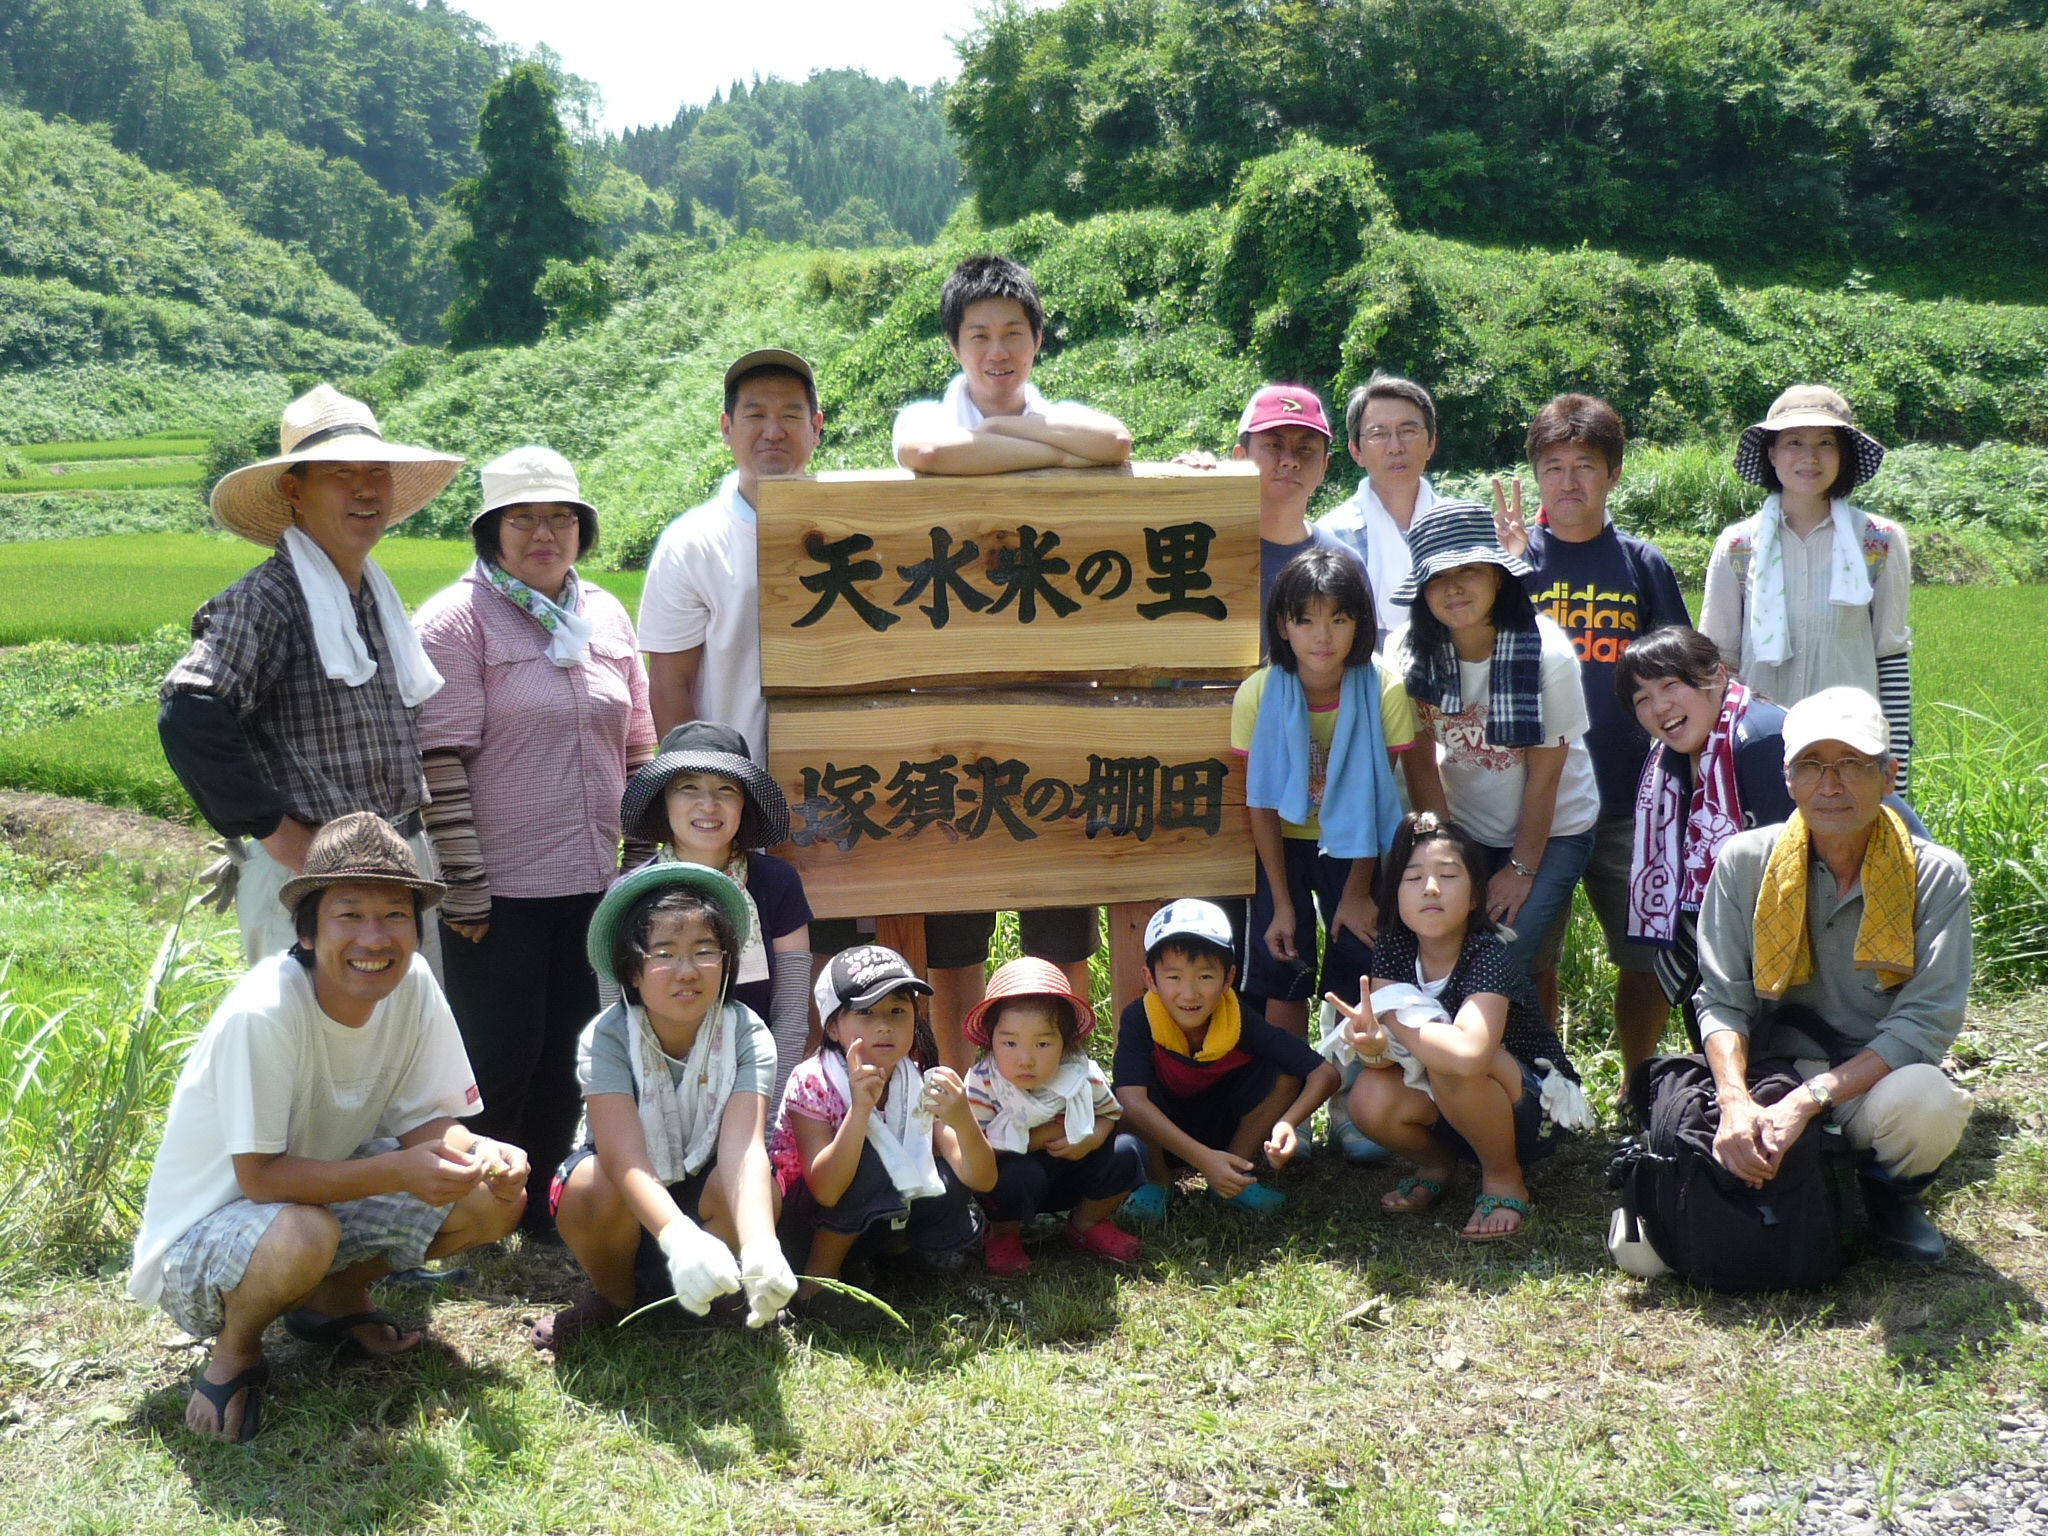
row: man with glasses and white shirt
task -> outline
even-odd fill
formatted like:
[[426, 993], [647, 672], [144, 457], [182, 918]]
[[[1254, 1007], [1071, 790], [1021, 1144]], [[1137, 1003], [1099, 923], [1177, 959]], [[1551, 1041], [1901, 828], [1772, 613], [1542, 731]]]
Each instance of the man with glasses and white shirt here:
[[1436, 409], [1428, 390], [1411, 380], [1375, 372], [1367, 383], [1353, 389], [1346, 403], [1347, 442], [1352, 458], [1367, 472], [1353, 496], [1320, 519], [1316, 526], [1340, 540], [1363, 560], [1377, 609], [1377, 649], [1383, 648], [1387, 635], [1409, 620], [1408, 606], [1389, 601], [1413, 569], [1406, 535], [1413, 519], [1438, 500], [1424, 472], [1438, 444]]

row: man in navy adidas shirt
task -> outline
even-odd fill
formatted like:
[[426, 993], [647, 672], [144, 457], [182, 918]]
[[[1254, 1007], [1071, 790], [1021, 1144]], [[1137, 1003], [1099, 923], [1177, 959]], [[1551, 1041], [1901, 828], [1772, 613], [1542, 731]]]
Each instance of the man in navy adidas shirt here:
[[[1539, 410], [1527, 431], [1527, 455], [1542, 499], [1533, 528], [1523, 519], [1519, 479], [1510, 499], [1495, 481], [1496, 513], [1504, 548], [1523, 555], [1532, 570], [1524, 582], [1538, 611], [1549, 615], [1570, 637], [1578, 654], [1590, 723], [1586, 738], [1602, 800], [1595, 847], [1583, 878], [1586, 893], [1604, 931], [1610, 956], [1619, 969], [1615, 1008], [1617, 1038], [1627, 1069], [1654, 1053], [1668, 1019], [1668, 1005], [1653, 972], [1654, 950], [1626, 940], [1627, 893], [1636, 790], [1649, 748], [1649, 737], [1615, 698], [1614, 666], [1634, 639], [1664, 625], [1691, 623], [1675, 574], [1653, 545], [1619, 531], [1607, 517], [1607, 501], [1620, 476], [1626, 440], [1624, 425], [1607, 401], [1565, 393]], [[1561, 945], [1561, 929], [1541, 949], [1554, 960], [1536, 977], [1553, 1016], [1556, 1007], [1554, 958]]]

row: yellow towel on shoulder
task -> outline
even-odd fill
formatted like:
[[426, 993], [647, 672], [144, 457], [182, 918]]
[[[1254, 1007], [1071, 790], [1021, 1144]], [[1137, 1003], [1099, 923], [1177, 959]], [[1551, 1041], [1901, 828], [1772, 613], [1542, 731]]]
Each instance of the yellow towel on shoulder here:
[[1191, 1051], [1186, 1033], [1171, 1016], [1157, 993], [1148, 990], [1145, 996], [1146, 1015], [1153, 1042], [1174, 1053], [1204, 1063], [1220, 1060], [1238, 1045], [1242, 1029], [1242, 1018], [1238, 996], [1233, 988], [1226, 988], [1212, 1015], [1200, 1051]]
[[[1759, 996], [1775, 1001], [1812, 977], [1813, 963], [1807, 924], [1808, 883], [1812, 866], [1810, 832], [1800, 813], [1794, 811], [1773, 849], [1766, 866], [1753, 917], [1754, 985]], [[1855, 945], [1855, 966], [1878, 971], [1886, 990], [1902, 984], [1916, 972], [1913, 920], [1916, 906], [1916, 858], [1903, 820], [1887, 806], [1881, 813], [1866, 850], [1860, 876], [1864, 907]]]

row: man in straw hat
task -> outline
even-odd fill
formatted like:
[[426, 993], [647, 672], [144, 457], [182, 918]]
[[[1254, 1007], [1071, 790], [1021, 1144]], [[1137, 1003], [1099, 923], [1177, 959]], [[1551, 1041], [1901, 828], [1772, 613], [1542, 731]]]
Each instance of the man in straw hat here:
[[295, 933], [294, 947], [258, 961], [220, 1005], [187, 1056], [168, 1109], [135, 1249], [129, 1294], [164, 1309], [187, 1333], [217, 1341], [188, 1406], [186, 1422], [195, 1432], [244, 1441], [255, 1435], [268, 1374], [260, 1339], [274, 1319], [303, 1341], [369, 1355], [399, 1355], [417, 1347], [421, 1336], [370, 1305], [369, 1286], [382, 1275], [498, 1239], [510, 1232], [523, 1211], [528, 1159], [520, 1148], [473, 1135], [460, 1121], [483, 1107], [454, 1019], [431, 972], [418, 959], [420, 929], [444, 887], [423, 877], [404, 839], [373, 813], [355, 813], [330, 821], [313, 837], [300, 872], [273, 895]]
[[[385, 441], [369, 407], [322, 384], [285, 407], [278, 455], [227, 474], [212, 491], [211, 506], [221, 526], [274, 551], [270, 558], [200, 608], [192, 623], [193, 645], [162, 683], [159, 729], [168, 762], [208, 823], [223, 835], [240, 867], [234, 887], [247, 959], [252, 963], [291, 945], [294, 936], [274, 897], [300, 869], [319, 826], [352, 811], [372, 810], [396, 825], [424, 869], [436, 868], [418, 810], [426, 799], [416, 719], [418, 706], [442, 686], [391, 583], [369, 555], [387, 529], [420, 509], [452, 480], [462, 458]], [[430, 929], [423, 937], [424, 953], [439, 974], [439, 933]]]

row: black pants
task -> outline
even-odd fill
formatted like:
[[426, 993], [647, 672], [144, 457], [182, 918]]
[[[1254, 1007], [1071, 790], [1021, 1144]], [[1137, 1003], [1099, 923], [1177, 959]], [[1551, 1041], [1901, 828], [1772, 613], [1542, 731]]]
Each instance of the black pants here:
[[1069, 1212], [1083, 1202], [1130, 1193], [1145, 1181], [1145, 1145], [1134, 1135], [1116, 1132], [1081, 1160], [1060, 1159], [1045, 1151], [997, 1154], [998, 1173], [995, 1188], [981, 1199], [991, 1218], [1000, 1222], [1025, 1221], [1042, 1211]]
[[943, 1156], [934, 1160], [946, 1193], [905, 1202], [873, 1145], [864, 1143], [855, 1176], [836, 1204], [821, 1206], [801, 1179], [786, 1195], [779, 1232], [787, 1257], [800, 1274], [806, 1269], [813, 1234], [820, 1230], [842, 1235], [861, 1234], [855, 1253], [878, 1241], [885, 1250], [907, 1249], [930, 1256], [956, 1252], [971, 1246], [979, 1237], [983, 1224], [975, 1199]]
[[582, 1110], [575, 1068], [577, 1040], [597, 1008], [596, 980], [585, 955], [585, 935], [602, 892], [551, 898], [494, 898], [487, 933], [477, 944], [442, 926], [447, 997], [458, 1024], [483, 1103], [483, 1110], [466, 1122], [475, 1133], [523, 1147], [532, 1165], [524, 1225], [547, 1226], [549, 1183], [569, 1150]]

